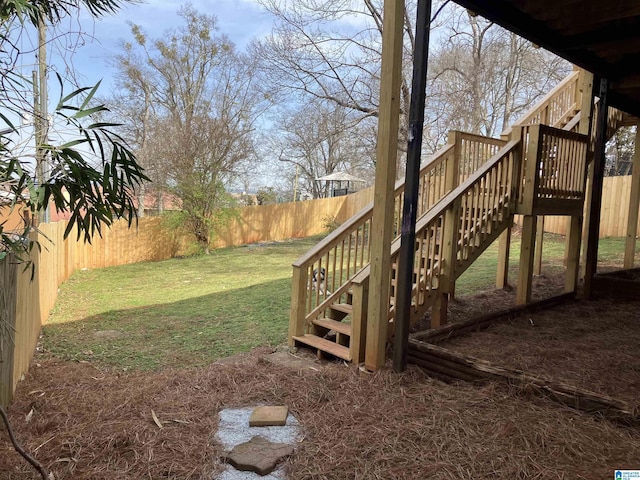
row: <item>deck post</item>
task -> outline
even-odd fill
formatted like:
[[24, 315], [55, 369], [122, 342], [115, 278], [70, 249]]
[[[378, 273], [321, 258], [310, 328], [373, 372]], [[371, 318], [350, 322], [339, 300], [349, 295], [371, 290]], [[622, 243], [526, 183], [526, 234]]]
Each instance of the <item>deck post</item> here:
[[393, 360], [393, 368], [396, 373], [406, 370], [408, 358], [408, 343], [411, 314], [411, 300], [413, 288], [413, 278], [415, 257], [416, 231], [415, 233], [417, 215], [424, 116], [431, 10], [432, 0], [419, 0], [417, 7], [412, 87], [409, 114], [409, 128], [404, 196], [401, 229], [401, 244], [399, 253], [397, 286]]
[[444, 215], [444, 225], [442, 229], [442, 250], [440, 258], [442, 263], [440, 270], [438, 290], [436, 294], [436, 300], [432, 308], [431, 323], [431, 328], [439, 327], [447, 322], [448, 312], [448, 306], [452, 288], [455, 281], [455, 273], [457, 250], [457, 246], [460, 229], [460, 214], [462, 197], [458, 197]]
[[[580, 254], [582, 243], [584, 224], [584, 213], [578, 220], [572, 216], [567, 219], [566, 235], [565, 240], [565, 258], [564, 263], [566, 267], [565, 287], [565, 291], [574, 293], [577, 289], [578, 280], [580, 273]], [[576, 92], [576, 105], [579, 105], [580, 111], [580, 120], [578, 124], [578, 133], [586, 135], [590, 135], [593, 113], [593, 73], [580, 68], [580, 70]], [[585, 199], [588, 199], [586, 183], [591, 175], [592, 170], [591, 153], [591, 142], [590, 138], [587, 144], [586, 159], [587, 170], [585, 173], [585, 187], [583, 190], [585, 193]], [[580, 230], [575, 230], [579, 225]]]
[[583, 220], [582, 216], [571, 216], [569, 219], [569, 226], [566, 238], [566, 265], [565, 288], [565, 292], [576, 292], [578, 283], [581, 238], [582, 230], [582, 224]]
[[635, 147], [632, 171], [632, 178], [630, 198], [628, 218], [625, 245], [624, 268], [628, 269], [634, 267], [634, 259], [639, 211], [640, 205], [640, 124], [636, 125]]
[[498, 265], [496, 277], [496, 288], [505, 289], [508, 287], [508, 279], [509, 259], [511, 240], [511, 224], [505, 230], [499, 237], [498, 244]]
[[[586, 265], [587, 251], [586, 246], [589, 229], [591, 204], [594, 167], [594, 150], [595, 124], [594, 120], [595, 108], [595, 97], [598, 92], [598, 86], [595, 81], [593, 74], [591, 74], [591, 88], [589, 118], [583, 118], [582, 111], [580, 121], [579, 132], [589, 135], [589, 140], [587, 152], [587, 169], [585, 181], [585, 206], [583, 214], [583, 228], [581, 240], [583, 244], [581, 265], [579, 271], [579, 277], [584, 280], [586, 269]], [[584, 107], [586, 101], [583, 94], [583, 101], [582, 106]], [[585, 90], [587, 86], [585, 83]]]
[[523, 218], [521, 251], [520, 257], [516, 298], [516, 304], [520, 305], [529, 303], [531, 299], [534, 253], [537, 223], [536, 216], [526, 214]]
[[291, 295], [290, 317], [289, 328], [289, 335], [288, 342], [291, 347], [295, 346], [294, 336], [302, 336], [305, 332], [305, 307], [307, 298], [308, 269], [294, 266], [293, 273]]
[[350, 349], [351, 358], [353, 363], [358, 364], [363, 363], [365, 356], [365, 339], [367, 324], [367, 314], [369, 295], [369, 276], [365, 276], [360, 282], [354, 279], [353, 292], [353, 308], [352, 329]]
[[[431, 321], [431, 328], [443, 325], [447, 322], [447, 318], [448, 304], [455, 287], [454, 267], [451, 256], [452, 248], [455, 250], [453, 236], [457, 233], [452, 230], [453, 226], [458, 221], [454, 217], [459, 215], [459, 208], [454, 211], [448, 210], [445, 216], [445, 225], [443, 231], [443, 251], [441, 257], [444, 260], [440, 275], [437, 297], [432, 308]], [[460, 171], [460, 161], [461, 131], [450, 131], [448, 137], [448, 143], [454, 145], [453, 153], [451, 162], [447, 162], [445, 173], [445, 191], [449, 192], [454, 190], [459, 183]]]
[[596, 138], [594, 150], [592, 193], [590, 204], [589, 217], [589, 226], [586, 247], [586, 254], [584, 288], [584, 297], [588, 299], [592, 298], [592, 286], [593, 278], [597, 270], [598, 243], [599, 233], [605, 159], [608, 110], [608, 80], [602, 77], [599, 82], [599, 106], [596, 124]]
[[534, 263], [534, 267], [533, 274], [537, 276], [541, 275], [542, 271], [542, 256], [544, 236], [544, 227], [545, 219], [544, 215], [540, 215], [537, 217], [536, 238], [535, 244]]
[[370, 370], [376, 370], [384, 366], [389, 312], [391, 240], [393, 235], [394, 211], [394, 189], [398, 151], [398, 136], [399, 124], [404, 15], [404, 0], [385, 0], [384, 5], [380, 91], [375, 176], [371, 252], [371, 273], [367, 320], [365, 367]]
[[[511, 223], [499, 237], [498, 244], [498, 264], [496, 276], [496, 288], [504, 289], [508, 288], [509, 264], [510, 249], [511, 243], [512, 224]], [[518, 201], [519, 191], [519, 184], [521, 176], [522, 146], [522, 127], [517, 126], [512, 128], [512, 132], [507, 140], [521, 141], [521, 151], [513, 165], [512, 178], [511, 180], [512, 190], [510, 197], [512, 204], [512, 211], [515, 211], [516, 202]]]

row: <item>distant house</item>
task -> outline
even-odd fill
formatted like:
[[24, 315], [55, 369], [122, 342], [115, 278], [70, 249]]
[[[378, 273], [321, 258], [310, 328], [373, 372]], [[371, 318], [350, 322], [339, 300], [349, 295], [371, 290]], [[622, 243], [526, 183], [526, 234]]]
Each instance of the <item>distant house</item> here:
[[325, 190], [327, 197], [334, 197], [346, 195], [358, 191], [364, 187], [367, 182], [364, 179], [357, 177], [345, 172], [335, 172], [322, 177], [316, 178], [316, 182], [325, 182], [327, 187]]

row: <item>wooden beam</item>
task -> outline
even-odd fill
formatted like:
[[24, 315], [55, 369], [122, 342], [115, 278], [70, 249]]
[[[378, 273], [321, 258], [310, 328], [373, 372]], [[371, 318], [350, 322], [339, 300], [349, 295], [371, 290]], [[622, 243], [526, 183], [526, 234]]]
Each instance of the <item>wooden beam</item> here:
[[385, 0], [384, 7], [380, 93], [377, 142], [371, 251], [371, 274], [367, 322], [365, 361], [365, 367], [370, 370], [376, 370], [384, 366], [388, 323], [390, 284], [390, 264], [392, 232], [394, 216], [394, 188], [398, 150], [398, 137], [400, 106], [400, 91], [401, 81], [404, 15], [404, 0]]
[[298, 336], [302, 336], [305, 332], [305, 322], [306, 310], [305, 310], [307, 299], [308, 269], [294, 266], [292, 284], [290, 310], [289, 335], [288, 342], [291, 347], [295, 347], [295, 341], [293, 337]]
[[633, 162], [631, 190], [625, 244], [624, 268], [633, 268], [636, 243], [637, 228], [640, 205], [640, 124], [636, 126], [635, 147]]
[[502, 366], [479, 358], [462, 354], [439, 346], [411, 339], [410, 344], [410, 361], [438, 377], [446, 381], [447, 377], [452, 381], [459, 380], [475, 382], [490, 380], [502, 380], [513, 386], [518, 386], [536, 391], [554, 400], [576, 409], [604, 416], [609, 419], [631, 425], [638, 425], [638, 416], [632, 405], [614, 398], [551, 379], [545, 376], [529, 374], [521, 370]]
[[544, 235], [544, 215], [537, 216], [536, 236], [534, 258], [534, 267], [533, 274], [539, 276], [542, 272], [542, 255]]
[[451, 289], [454, 284], [456, 276], [456, 253], [460, 224], [460, 219], [461, 197], [454, 199], [453, 205], [446, 212], [444, 219], [444, 225], [442, 229], [442, 241], [441, 264], [438, 280], [438, 290], [435, 304], [432, 308], [431, 325], [432, 328], [445, 324], [447, 321], [447, 312]]
[[[508, 288], [509, 267], [509, 261], [511, 241], [511, 233], [513, 221], [499, 237], [498, 250], [498, 264], [496, 276], [496, 287], [503, 289]], [[522, 127], [515, 126], [511, 128], [510, 134], [508, 139], [520, 141], [521, 148], [519, 154], [514, 162], [513, 181], [514, 187], [511, 194], [512, 211], [515, 211], [515, 205], [517, 201], [518, 191], [521, 174], [521, 170], [520, 166], [522, 161]]]
[[530, 303], [531, 298], [533, 267], [534, 254], [536, 231], [536, 216], [526, 215], [523, 218], [521, 251], [518, 275], [518, 279], [516, 297], [516, 304], [519, 305]]
[[565, 293], [557, 296], [523, 305], [514, 306], [504, 310], [487, 314], [482, 316], [459, 322], [455, 322], [447, 325], [415, 333], [410, 337], [414, 340], [422, 341], [435, 344], [473, 332], [481, 330], [490, 326], [497, 322], [513, 319], [521, 315], [529, 314], [560, 305], [574, 299], [574, 295]]
[[569, 228], [566, 237], [566, 264], [565, 287], [565, 292], [576, 292], [578, 283], [580, 252], [582, 229], [582, 214], [569, 217]]
[[353, 291], [353, 312], [350, 351], [352, 362], [357, 365], [363, 362], [365, 357], [365, 340], [367, 320], [367, 314], [369, 295], [369, 283], [370, 279], [368, 275], [354, 280]]
[[596, 124], [596, 138], [594, 151], [593, 170], [592, 196], [590, 204], [589, 227], [586, 246], [586, 252], [584, 294], [585, 298], [591, 298], [593, 277], [597, 270], [598, 244], [602, 198], [603, 182], [605, 162], [606, 138], [608, 107], [608, 80], [605, 78], [601, 78], [599, 84], [599, 106]]
[[511, 225], [499, 236], [498, 251], [498, 265], [496, 277], [496, 288], [505, 289], [508, 287], [508, 281], [509, 259], [511, 240]]

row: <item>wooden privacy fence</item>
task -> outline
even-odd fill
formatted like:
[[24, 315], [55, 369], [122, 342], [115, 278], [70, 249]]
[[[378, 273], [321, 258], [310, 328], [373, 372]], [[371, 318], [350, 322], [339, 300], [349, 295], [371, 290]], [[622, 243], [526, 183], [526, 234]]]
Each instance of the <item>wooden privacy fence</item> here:
[[[118, 221], [110, 228], [105, 228], [102, 237], [95, 236], [91, 244], [76, 240], [75, 233], [65, 240], [63, 236], [66, 226], [64, 221], [39, 225], [40, 231], [31, 235], [41, 246], [40, 251], [33, 250], [31, 257], [35, 267], [33, 281], [31, 277], [31, 269], [24, 270], [12, 256], [0, 261], [0, 338], [13, 337], [12, 341], [4, 342], [0, 348], [0, 405], [7, 405], [21, 376], [27, 371], [34, 352], [40, 331], [56, 301], [58, 288], [76, 269], [93, 269], [149, 261], [157, 261], [171, 258], [184, 252], [185, 238], [176, 237], [163, 225], [161, 217], [141, 218], [130, 230], [126, 221]], [[220, 247], [309, 236], [323, 233], [326, 224], [333, 220], [343, 223], [372, 201], [372, 189], [367, 189], [352, 195], [301, 202], [243, 208], [235, 218], [218, 235], [213, 247]]]
[[[613, 237], [624, 237], [626, 232], [631, 186], [631, 175], [626, 176], [604, 177], [600, 228], [599, 238]], [[567, 235], [567, 217], [561, 216], [545, 216], [544, 231], [561, 235]], [[636, 227], [636, 236], [640, 236], [640, 219]], [[515, 223], [522, 226], [521, 216], [516, 216]]]

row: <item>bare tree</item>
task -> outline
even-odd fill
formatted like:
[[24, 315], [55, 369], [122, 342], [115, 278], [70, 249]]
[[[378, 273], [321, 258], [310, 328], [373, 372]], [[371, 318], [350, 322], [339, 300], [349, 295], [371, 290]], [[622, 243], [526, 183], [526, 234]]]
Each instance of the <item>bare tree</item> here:
[[[491, 136], [497, 135], [570, 71], [570, 65], [558, 57], [536, 47], [528, 41], [490, 22], [467, 11], [460, 10], [444, 28], [446, 35], [442, 35], [432, 54], [427, 111], [432, 126], [437, 122], [451, 127]], [[442, 138], [445, 132], [436, 129], [431, 138]]]
[[[534, 101], [567, 73], [569, 67], [567, 63], [524, 40], [452, 3], [436, 2], [431, 26], [432, 36], [424, 138], [426, 151], [433, 151], [444, 142], [448, 130], [456, 128], [491, 135], [498, 135], [502, 128], [512, 122]], [[303, 99], [318, 99], [337, 108], [346, 108], [361, 118], [369, 117], [375, 121], [377, 117], [381, 58], [382, 2], [378, 0], [359, 2], [340, 0], [302, 0], [294, 2], [279, 0], [260, 0], [276, 18], [276, 25], [271, 36], [256, 45], [256, 51], [264, 61], [263, 67], [277, 94]], [[402, 76], [399, 147], [402, 151], [406, 146], [407, 122], [414, 41], [415, 2], [407, 2], [405, 17], [404, 64]]]
[[[279, 0], [259, 0], [276, 19], [276, 26], [268, 38], [255, 44], [256, 55], [263, 60], [262, 66], [274, 88], [274, 95], [285, 95], [288, 100], [293, 95], [298, 99], [313, 99], [351, 111], [353, 116], [361, 119], [369, 117], [377, 118], [381, 61], [382, 13], [383, 2], [379, 0], [367, 0], [363, 2], [355, 2], [340, 0], [328, 0], [319, 3], [314, 0], [302, 0], [294, 2]], [[404, 65], [401, 88], [400, 149], [406, 148], [414, 28], [412, 23], [413, 15], [407, 14], [405, 18], [406, 41], [404, 51]], [[408, 1], [408, 12], [413, 10], [415, 2]]]
[[238, 52], [225, 35], [216, 35], [217, 25], [215, 17], [199, 13], [190, 6], [180, 8], [179, 15], [184, 22], [183, 26], [165, 33], [161, 38], [149, 40], [139, 26], [132, 25], [135, 44], [125, 45], [125, 51], [118, 63], [126, 84], [131, 86], [130, 93], [137, 96], [139, 105], [147, 105], [147, 98], [151, 99], [150, 108], [142, 111], [146, 119], [144, 131], [137, 134], [139, 146], [148, 156], [147, 167], [156, 181], [163, 183], [157, 186], [181, 199], [184, 224], [207, 253], [213, 231], [224, 207], [228, 205], [225, 186], [239, 171], [241, 165], [254, 157], [253, 136], [257, 120], [268, 104], [267, 100], [256, 84], [255, 65], [251, 58]]
[[278, 120], [271, 140], [272, 150], [278, 151], [278, 160], [290, 166], [289, 172], [297, 174], [299, 191], [315, 198], [327, 196], [327, 185], [315, 179], [339, 171], [346, 171], [356, 174], [365, 172], [372, 173], [372, 158], [361, 140], [360, 130], [364, 127], [365, 123], [348, 109], [317, 100], [294, 111], [288, 110], [282, 113]]

